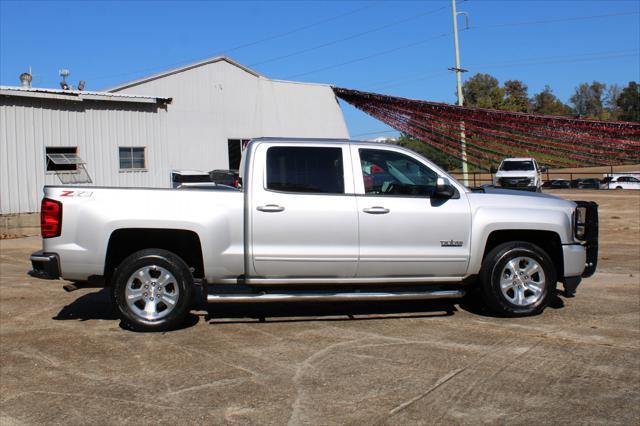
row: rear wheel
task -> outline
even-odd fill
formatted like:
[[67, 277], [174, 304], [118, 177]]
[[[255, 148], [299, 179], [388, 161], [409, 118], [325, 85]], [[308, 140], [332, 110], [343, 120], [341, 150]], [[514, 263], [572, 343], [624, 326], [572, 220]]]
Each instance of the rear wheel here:
[[555, 295], [556, 283], [556, 274], [553, 263], [545, 251], [533, 244], [521, 241], [517, 241], [501, 244], [490, 251], [484, 260], [480, 276], [483, 297], [487, 305], [497, 314], [505, 316], [525, 316], [532, 315], [542, 312]]
[[159, 249], [145, 249], [137, 252], [129, 256], [118, 266], [114, 278], [112, 290], [112, 299], [124, 324], [128, 328], [140, 331], [164, 331], [175, 328], [181, 325], [192, 305], [193, 295], [193, 279], [188, 267], [181, 258], [168, 251]]

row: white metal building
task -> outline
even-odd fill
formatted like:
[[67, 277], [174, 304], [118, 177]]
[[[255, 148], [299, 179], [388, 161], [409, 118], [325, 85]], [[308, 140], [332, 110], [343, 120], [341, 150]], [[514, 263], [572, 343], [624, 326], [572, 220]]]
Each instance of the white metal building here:
[[[84, 167], [94, 186], [118, 186], [169, 187], [171, 170], [184, 169], [205, 171], [238, 167], [242, 140], [258, 137], [296, 137], [349, 138], [340, 107], [330, 86], [324, 85], [271, 80], [225, 57], [217, 57], [114, 87], [105, 92], [70, 91], [14, 87], [0, 87], [0, 215], [38, 212], [43, 184], [60, 184], [60, 179], [82, 181]], [[76, 159], [76, 164], [56, 164], [58, 157]]]

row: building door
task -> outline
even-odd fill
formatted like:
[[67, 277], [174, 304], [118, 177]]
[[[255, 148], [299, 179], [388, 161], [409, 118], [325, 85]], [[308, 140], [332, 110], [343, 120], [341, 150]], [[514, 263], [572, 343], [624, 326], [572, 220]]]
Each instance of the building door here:
[[239, 168], [242, 156], [242, 152], [247, 143], [248, 143], [249, 139], [228, 139], [228, 162], [230, 170], [238, 170]]

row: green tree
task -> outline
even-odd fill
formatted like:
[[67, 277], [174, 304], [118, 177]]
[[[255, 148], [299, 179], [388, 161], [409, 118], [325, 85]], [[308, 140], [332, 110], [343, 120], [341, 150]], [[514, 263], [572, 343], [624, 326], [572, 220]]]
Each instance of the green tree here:
[[617, 105], [617, 101], [623, 89], [617, 84], [612, 84], [607, 87], [605, 98], [605, 109], [610, 117], [607, 118], [614, 120], [618, 120], [621, 111], [619, 106]]
[[595, 81], [590, 84], [583, 83], [576, 87], [574, 95], [570, 98], [570, 102], [574, 105], [574, 110], [577, 115], [582, 118], [588, 118], [605, 119], [609, 117], [604, 108], [606, 85], [599, 82]]
[[461, 160], [445, 153], [441, 150], [431, 146], [425, 142], [405, 134], [403, 134], [393, 143], [408, 148], [422, 155], [432, 161], [443, 169], [448, 170], [459, 168], [461, 167]]
[[528, 86], [519, 80], [509, 80], [504, 83], [505, 98], [501, 109], [509, 111], [522, 112], [526, 112], [530, 110], [530, 104], [528, 96]]
[[489, 74], [483, 74], [479, 73], [470, 78], [464, 83], [462, 88], [465, 106], [485, 108], [499, 109], [503, 106], [505, 90], [501, 88], [497, 79]]
[[553, 93], [551, 88], [547, 84], [543, 91], [534, 95], [531, 101], [531, 110], [536, 114], [565, 116], [571, 114], [571, 108], [559, 100]]
[[631, 81], [621, 92], [616, 101], [616, 103], [620, 110], [618, 119], [625, 121], [640, 122], [640, 86], [636, 81]]

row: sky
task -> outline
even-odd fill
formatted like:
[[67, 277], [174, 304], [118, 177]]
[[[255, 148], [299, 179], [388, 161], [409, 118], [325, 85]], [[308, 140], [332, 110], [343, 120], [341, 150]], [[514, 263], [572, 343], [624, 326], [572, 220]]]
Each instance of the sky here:
[[[323, 83], [410, 98], [452, 103], [456, 101], [455, 75], [446, 69], [454, 66], [451, 0], [413, 1], [114, 1], [39, 1], [33, 2], [0, 0], [0, 84], [18, 86], [18, 74], [32, 69], [35, 87], [59, 87], [58, 69], [71, 70], [70, 83], [86, 80], [86, 90], [101, 90], [120, 83], [217, 55], [224, 54], [269, 78]], [[500, 80], [518, 79], [528, 84], [530, 96], [549, 85], [560, 99], [567, 103], [578, 83], [596, 81], [624, 86], [631, 80], [640, 81], [640, 1], [469, 0], [457, 2], [458, 11], [467, 13], [459, 17], [461, 66], [469, 70], [463, 78], [479, 73], [489, 73]], [[388, 126], [341, 102], [351, 137], [363, 139], [394, 134]]]

